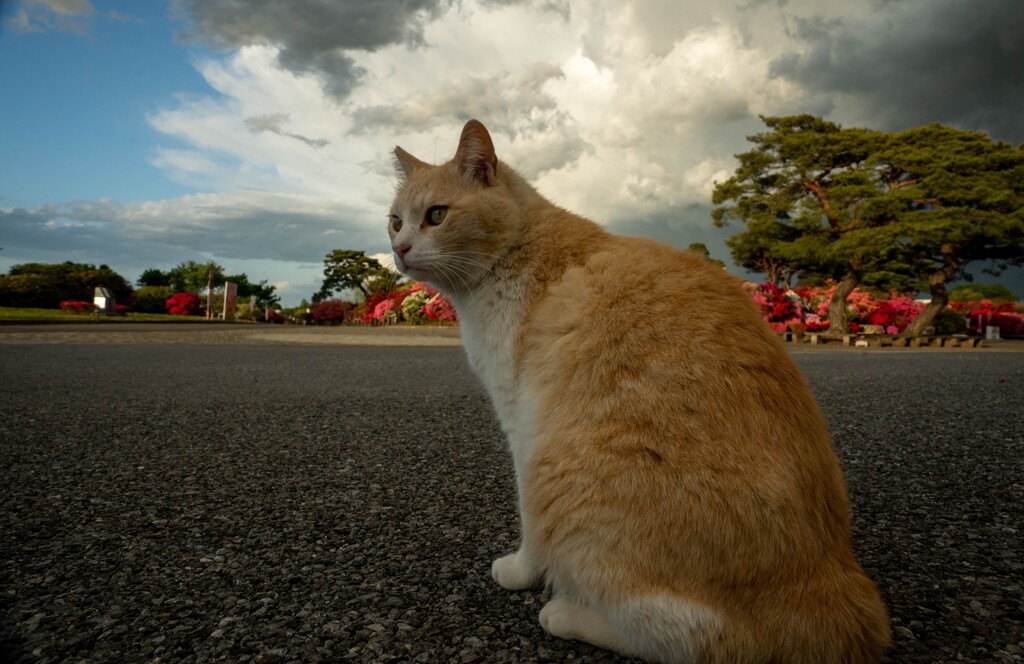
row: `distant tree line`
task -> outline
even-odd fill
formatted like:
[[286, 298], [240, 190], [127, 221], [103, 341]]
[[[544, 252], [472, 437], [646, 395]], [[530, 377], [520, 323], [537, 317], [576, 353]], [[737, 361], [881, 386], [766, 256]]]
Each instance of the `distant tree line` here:
[[58, 308], [61, 302], [71, 300], [92, 301], [95, 288], [99, 286], [109, 288], [119, 303], [131, 304], [134, 311], [159, 313], [166, 312], [166, 300], [176, 293], [205, 294], [211, 265], [214, 272], [214, 282], [218, 293], [222, 290], [225, 282], [229, 281], [237, 285], [239, 301], [255, 296], [259, 307], [271, 306], [279, 302], [275, 287], [264, 280], [252, 282], [246, 273], [227, 275], [218, 263], [201, 263], [189, 260], [165, 271], [155, 268], [146, 269], [137, 281], [137, 290], [123, 277], [106, 265], [66, 262], [58, 264], [28, 263], [13, 266], [7, 275], [0, 275], [0, 307]]

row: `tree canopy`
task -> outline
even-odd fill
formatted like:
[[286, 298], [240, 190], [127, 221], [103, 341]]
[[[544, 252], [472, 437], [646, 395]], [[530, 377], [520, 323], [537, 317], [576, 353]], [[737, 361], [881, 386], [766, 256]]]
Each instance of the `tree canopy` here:
[[970, 264], [982, 261], [995, 261], [987, 271], [995, 275], [1010, 265], [1024, 265], [1024, 149], [991, 140], [986, 134], [933, 124], [895, 134], [877, 157], [877, 161], [900, 187], [894, 195], [902, 212], [879, 234], [907, 260], [917, 288], [931, 292], [931, 302], [907, 330], [907, 334], [920, 334], [937, 312], [943, 309], [949, 301], [946, 285], [956, 279], [971, 280]]
[[374, 258], [365, 256], [363, 251], [338, 249], [327, 255], [324, 261], [324, 282], [317, 296], [321, 299], [329, 298], [333, 294], [352, 289], [358, 290], [365, 299], [369, 298], [370, 290], [369, 285], [376, 278], [383, 278], [390, 279], [394, 276]]
[[994, 258], [1000, 266], [1019, 264], [1022, 253], [1021, 191], [1023, 152], [978, 133], [936, 125], [895, 133], [843, 128], [809, 114], [779, 118], [762, 118], [769, 130], [749, 137], [755, 148], [736, 156], [740, 163], [734, 175], [714, 188], [712, 218], [719, 227], [735, 219], [747, 227], [727, 241], [737, 265], [765, 273], [775, 285], [797, 278], [806, 281], [836, 280], [838, 284], [829, 307], [830, 333], [846, 333], [846, 298], [859, 284], [880, 289], [930, 288], [936, 308], [926, 308], [909, 332], [917, 333], [946, 302], [944, 284], [954, 277], [969, 278], [967, 263]]
[[246, 298], [255, 295], [259, 304], [272, 305], [279, 301], [275, 286], [268, 284], [267, 280], [252, 282], [246, 273], [231, 275], [225, 275], [223, 267], [216, 263], [200, 263], [191, 260], [180, 264], [165, 272], [157, 268], [145, 269], [136, 283], [141, 287], [168, 286], [179, 292], [192, 292], [198, 294], [204, 293], [208, 287], [209, 269], [212, 264], [214, 269], [215, 289], [219, 291], [227, 281], [236, 284], [238, 298]]
[[722, 260], [712, 258], [709, 250], [705, 244], [700, 242], [695, 242], [690, 244], [687, 248], [688, 251], [702, 255], [713, 264], [724, 269], [726, 264]]
[[980, 301], [987, 299], [996, 302], [1017, 302], [1021, 299], [1004, 285], [1000, 284], [985, 285], [973, 284], [960, 284], [951, 288], [949, 292], [949, 301], [964, 302]]
[[214, 271], [214, 282], [218, 287], [222, 285], [225, 279], [223, 267], [215, 262], [200, 263], [190, 260], [179, 264], [167, 272], [167, 283], [177, 292], [191, 292], [197, 294], [207, 291], [209, 276], [209, 269], [212, 264]]
[[151, 268], [143, 271], [135, 284], [140, 287], [170, 287], [170, 274], [156, 268]]

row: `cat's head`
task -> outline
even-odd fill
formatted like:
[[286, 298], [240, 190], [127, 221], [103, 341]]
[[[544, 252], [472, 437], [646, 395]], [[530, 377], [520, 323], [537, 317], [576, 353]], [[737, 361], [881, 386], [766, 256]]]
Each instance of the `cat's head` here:
[[485, 127], [477, 120], [470, 120], [464, 127], [455, 156], [447, 163], [431, 165], [417, 159], [399, 147], [394, 150], [400, 181], [388, 218], [388, 228], [397, 267], [403, 273], [419, 281], [424, 281], [449, 294], [455, 294], [474, 289], [487, 279], [505, 249], [514, 244], [520, 232], [521, 215], [508, 186], [512, 173], [497, 159], [492, 141]]

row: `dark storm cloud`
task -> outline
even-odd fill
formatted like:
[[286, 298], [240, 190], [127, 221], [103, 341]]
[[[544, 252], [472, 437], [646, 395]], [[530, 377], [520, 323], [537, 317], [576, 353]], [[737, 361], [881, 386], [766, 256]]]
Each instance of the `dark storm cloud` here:
[[294, 73], [315, 74], [322, 78], [327, 92], [337, 99], [343, 99], [359, 81], [363, 73], [346, 51], [372, 51], [392, 44], [403, 43], [414, 45], [423, 44], [423, 23], [439, 14], [450, 4], [448, 0], [348, 0], [337, 2], [318, 0], [293, 0], [287, 3], [276, 0], [175, 0], [175, 5], [187, 15], [191, 28], [185, 37], [204, 40], [218, 47], [231, 48], [259, 44], [275, 45], [280, 48], [279, 63]]
[[617, 234], [652, 238], [684, 250], [692, 243], [703, 243], [708, 247], [712, 258], [723, 260], [727, 263], [734, 274], [742, 274], [743, 270], [734, 267], [724, 240], [742, 230], [736, 227], [724, 228], [715, 227], [711, 222], [711, 207], [699, 204], [670, 206], [642, 216], [632, 215], [620, 216], [611, 220], [605, 227], [610, 231]]
[[[862, 116], [879, 129], [896, 130], [938, 121], [963, 128], [985, 130], [995, 138], [1017, 143], [1024, 140], [1024, 4], [1019, 0], [987, 0], [973, 3], [960, 0], [908, 0], [882, 4], [866, 22], [807, 20], [792, 20], [790, 34], [807, 45], [803, 52], [783, 55], [772, 63], [772, 74], [798, 82], [813, 92], [850, 95]], [[842, 114], [841, 99], [833, 99], [833, 114]]]

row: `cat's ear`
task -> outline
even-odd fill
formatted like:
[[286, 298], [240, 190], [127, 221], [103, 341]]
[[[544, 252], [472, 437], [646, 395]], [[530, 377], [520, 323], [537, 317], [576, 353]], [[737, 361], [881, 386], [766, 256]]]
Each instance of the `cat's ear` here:
[[482, 123], [474, 119], [468, 121], [463, 129], [454, 160], [460, 171], [481, 184], [492, 185], [496, 184], [497, 166], [497, 160], [493, 144], [487, 130]]
[[398, 169], [400, 169], [406, 179], [410, 178], [415, 170], [429, 165], [419, 160], [401, 148], [396, 146], [394, 152], [395, 162]]

